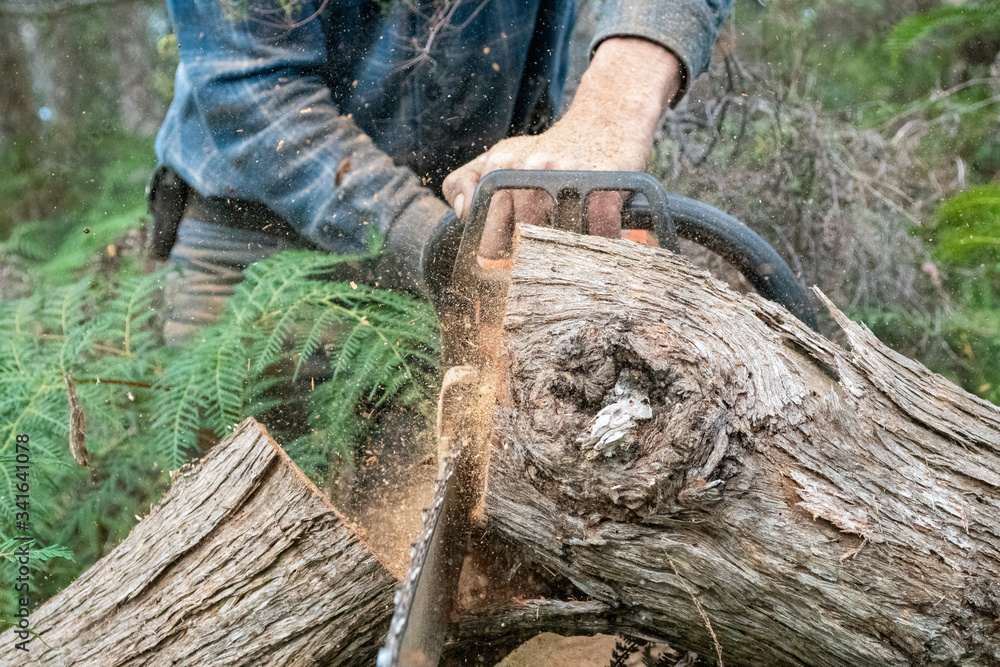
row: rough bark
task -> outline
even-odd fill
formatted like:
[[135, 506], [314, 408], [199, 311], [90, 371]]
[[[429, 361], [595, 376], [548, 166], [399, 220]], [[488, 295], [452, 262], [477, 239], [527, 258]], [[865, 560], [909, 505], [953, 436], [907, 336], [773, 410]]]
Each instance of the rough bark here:
[[0, 665], [310, 665], [314, 664], [371, 665], [388, 625], [395, 581], [334, 510], [257, 423], [248, 419], [191, 471], [179, 478], [166, 498], [132, 532], [122, 544], [61, 593], [31, 614], [31, 625], [44, 642], [33, 638], [29, 654], [11, 649], [16, 641], [10, 630], [1, 637]]
[[[516, 547], [525, 558], [573, 581], [591, 599], [613, 608], [617, 619], [647, 635], [712, 657], [719, 646], [726, 665], [999, 665], [1000, 657], [1000, 411], [885, 347], [869, 332], [826, 303], [851, 346], [848, 352], [814, 333], [778, 307], [753, 295], [741, 298], [682, 259], [638, 245], [525, 227], [520, 236], [506, 313], [506, 397], [498, 409], [482, 517], [488, 531]], [[634, 421], [635, 443], [590, 460], [580, 448], [592, 420], [624, 378], [646, 393], [653, 417]]]
[[[1000, 665], [1000, 411], [891, 351], [827, 303], [851, 350], [843, 350], [760, 298], [739, 296], [677, 256], [636, 244], [526, 227], [520, 231], [504, 326], [504, 347], [483, 499], [475, 513], [484, 535], [477, 550], [503, 549], [504, 573], [515, 573], [521, 561], [577, 586], [579, 600], [516, 600], [459, 617], [448, 654], [453, 663], [500, 655], [536, 632], [592, 633], [617, 631], [722, 658], [726, 665]], [[186, 476], [118, 549], [31, 617], [53, 652], [31, 654], [34, 662], [49, 664], [370, 664], [389, 617], [393, 579], [266, 435], [248, 422]], [[594, 418], [619, 408], [621, 441], [594, 444]], [[497, 572], [487, 583], [495, 594], [505, 586]], [[2, 657], [0, 665], [20, 663], [20, 656]]]

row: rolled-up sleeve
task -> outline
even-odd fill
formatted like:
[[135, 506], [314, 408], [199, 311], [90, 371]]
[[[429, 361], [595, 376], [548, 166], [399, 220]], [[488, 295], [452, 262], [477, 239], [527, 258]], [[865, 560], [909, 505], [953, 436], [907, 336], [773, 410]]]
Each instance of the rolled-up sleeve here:
[[707, 69], [712, 49], [718, 35], [719, 28], [731, 9], [734, 0], [607, 0], [603, 8], [600, 21], [591, 45], [591, 53], [606, 39], [613, 37], [640, 37], [659, 44], [673, 53], [682, 64], [682, 86], [674, 101], [674, 105], [682, 97], [691, 81]]
[[327, 63], [324, 32], [317, 15], [325, 3], [319, 0], [291, 3], [297, 13], [289, 17], [279, 0], [254, 0], [244, 17], [224, 15], [226, 9], [241, 5], [213, 0], [171, 0], [172, 18], [177, 29], [181, 60], [177, 82], [191, 93], [184, 99], [175, 99], [176, 117], [167, 121], [204, 128], [203, 136], [181, 148], [186, 154], [165, 157], [192, 186], [207, 196], [228, 196], [260, 201], [288, 220], [300, 233], [328, 252], [366, 253], [377, 236], [387, 234], [396, 222], [443, 215], [448, 207], [425, 188], [412, 170], [395, 165], [356, 124], [339, 111], [320, 73]]

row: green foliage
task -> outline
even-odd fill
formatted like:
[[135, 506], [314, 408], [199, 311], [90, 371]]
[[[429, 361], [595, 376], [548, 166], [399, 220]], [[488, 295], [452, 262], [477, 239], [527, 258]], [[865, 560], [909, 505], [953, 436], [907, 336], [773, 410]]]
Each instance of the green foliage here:
[[[42, 550], [31, 557], [40, 570], [33, 580], [33, 601], [68, 584], [78, 573], [126, 535], [136, 519], [167, 486], [166, 470], [142, 446], [138, 433], [148, 412], [150, 390], [142, 386], [167, 357], [152, 328], [154, 300], [162, 274], [146, 276], [119, 275], [110, 286], [89, 278], [65, 286], [46, 288], [23, 300], [0, 302], [0, 487], [4, 499], [12, 498], [15, 475], [15, 438], [19, 433], [30, 436], [30, 534]], [[74, 384], [85, 413], [91, 473], [74, 463], [68, 452], [69, 412], [67, 382]], [[11, 502], [0, 504], [0, 541], [19, 535]], [[0, 563], [3, 580], [10, 581], [13, 563]], [[76, 558], [75, 562], [66, 559], [54, 545], [66, 545]], [[10, 606], [0, 607], [0, 618], [10, 618]], [[52, 555], [50, 559], [34, 558], [39, 553]]]
[[[54, 139], [44, 144], [34, 164], [15, 168], [16, 155], [9, 153], [0, 154], [0, 226], [18, 224], [9, 229], [7, 240], [0, 244], [0, 260], [14, 258], [22, 261], [35, 283], [62, 284], [79, 278], [87, 271], [92, 271], [97, 258], [127, 230], [141, 226], [145, 209], [144, 189], [155, 164], [151, 140], [116, 134], [90, 136], [87, 140], [78, 141], [71, 151]], [[21, 220], [5, 219], [3, 212], [8, 205], [12, 211], [20, 211]], [[33, 205], [25, 209], [26, 202], [46, 201], [45, 206]], [[12, 171], [4, 170], [5, 163]]]
[[969, 269], [981, 269], [987, 274], [1000, 274], [1000, 208], [1000, 186], [993, 184], [970, 189], [946, 200], [941, 206], [938, 225], [934, 233], [934, 247], [937, 258], [958, 267]]
[[14, 538], [10, 538], [0, 541], [0, 569], [3, 573], [2, 581], [6, 584], [0, 589], [0, 608], [6, 613], [0, 617], [0, 631], [4, 631], [13, 625], [11, 620], [13, 611], [19, 607], [19, 598], [23, 596], [11, 584], [15, 582], [16, 572], [19, 566], [18, 555], [25, 546], [30, 550], [29, 565], [30, 576], [34, 576], [42, 565], [58, 558], [73, 561], [73, 556], [65, 547], [51, 546], [36, 548], [32, 540], [25, 541]]
[[969, 39], [981, 34], [1000, 33], [1000, 0], [977, 0], [954, 5], [943, 6], [921, 13], [910, 15], [899, 22], [887, 39], [894, 66], [898, 66], [900, 57], [904, 52], [912, 50], [932, 42], [935, 50], [953, 50]]
[[[926, 142], [927, 154], [934, 150], [939, 156], [955, 152], [973, 168], [972, 180], [989, 180], [1000, 172], [1000, 133], [996, 125], [997, 81], [990, 69], [1000, 51], [1000, 0], [976, 0], [956, 5], [945, 5], [923, 13], [907, 16], [894, 28], [887, 41], [894, 72], [897, 76], [919, 68], [932, 72], [935, 80], [926, 97], [904, 114], [907, 121], [914, 117], [913, 110], [918, 109], [937, 115], [936, 141]], [[905, 55], [907, 67], [901, 66]]]
[[[0, 304], [0, 496], [11, 499], [15, 482], [14, 443], [17, 433], [30, 435], [31, 534], [47, 559], [37, 558], [33, 601], [61, 589], [126, 536], [135, 522], [169, 486], [167, 471], [176, 469], [200, 452], [199, 443], [209, 431], [219, 438], [248, 415], [267, 417], [268, 410], [295, 397], [275, 395], [275, 388], [308, 372], [331, 378], [306, 397], [311, 432], [290, 446], [290, 453], [322, 486], [331, 454], [349, 459], [352, 445], [373, 420], [362, 418], [394, 401], [430, 415], [427, 407], [437, 379], [437, 330], [433, 309], [409, 296], [325, 279], [338, 263], [359, 259], [306, 251], [288, 251], [250, 267], [219, 324], [204, 329], [196, 342], [183, 350], [163, 346], [158, 311], [166, 271], [141, 276], [127, 263], [110, 275], [88, 277], [66, 285], [44, 286], [29, 297]], [[67, 379], [75, 387], [85, 419], [90, 468], [83, 468], [72, 459], [68, 446], [70, 418]], [[0, 503], [0, 545], [18, 534], [11, 503]], [[0, 598], [0, 619], [11, 617], [11, 599]], [[9, 582], [12, 564], [0, 558], [0, 577]]]
[[946, 301], [945, 306], [938, 314], [929, 317], [892, 308], [870, 309], [857, 313], [884, 342], [907, 355], [918, 358], [926, 365], [987, 400], [1000, 404], [1000, 186], [988, 185], [970, 189], [945, 200], [939, 208], [936, 224], [925, 233], [936, 267], [941, 275], [939, 288]]
[[[933, 315], [901, 312], [891, 304], [863, 313], [866, 323], [887, 343], [941, 373], [975, 394], [1000, 404], [1000, 187], [993, 184], [973, 187], [944, 200], [935, 218], [922, 234], [935, 263], [927, 268], [936, 273], [935, 286], [943, 306]], [[955, 5], [944, 5], [903, 18], [888, 36], [887, 45], [895, 72], [905, 72], [904, 61], [926, 67], [931, 62], [939, 77], [953, 87], [943, 93], [934, 91], [901, 112], [894, 110], [897, 122], [922, 122], [929, 117], [927, 137], [921, 142], [921, 155], [928, 163], [958, 157], [969, 162], [972, 180], [994, 178], [1000, 171], [1000, 134], [996, 129], [995, 79], [989, 79], [985, 67], [968, 63], [965, 52], [970, 44], [986, 44], [1000, 32], [1000, 0], [978, 0]], [[962, 72], [959, 81], [947, 79], [956, 71]], [[995, 45], [988, 61], [995, 59]]]
[[[54, 546], [37, 549], [31, 548], [31, 558], [39, 563], [47, 562], [55, 558], [61, 558], [72, 560], [72, 554], [63, 547]], [[0, 542], [0, 558], [13, 563], [16, 559], [15, 555], [22, 547], [23, 541], [13, 538]]]
[[[76, 125], [46, 132], [39, 145], [14, 144], [0, 155], [0, 262], [26, 272], [35, 291], [30, 297], [0, 303], [0, 492], [9, 499], [12, 482], [11, 434], [31, 433], [32, 453], [33, 601], [59, 590], [117, 544], [170, 486], [167, 471], [177, 468], [247, 415], [273, 419], [283, 405], [302, 399], [288, 452], [321, 485], [331, 475], [331, 455], [346, 460], [390, 401], [428, 415], [436, 381], [438, 344], [433, 314], [427, 306], [401, 295], [323, 279], [341, 259], [307, 252], [286, 253], [251, 267], [219, 325], [207, 329], [186, 349], [164, 348], [157, 313], [164, 273], [145, 276], [134, 255], [108, 263], [106, 247], [142, 223], [143, 186], [153, 167], [152, 141], [114, 133], [114, 93], [108, 76], [83, 107]], [[900, 5], [879, 0], [790, 0], [781, 3], [737, 3], [740, 58], [766, 73], [758, 84], [771, 93], [743, 118], [731, 117], [718, 133], [719, 155], [700, 166], [707, 173], [714, 160], [732, 170], [715, 183], [757, 172], [777, 176], [744, 181], [735, 191], [761, 193], [751, 201], [763, 228], [780, 226], [793, 243], [815, 236], [825, 218], [817, 214], [834, 169], [818, 157], [827, 138], [835, 157], [855, 138], [842, 129], [850, 123], [892, 138], [908, 122], [922, 138], [912, 152], [911, 182], [924, 181], [933, 172], [947, 185], [957, 157], [969, 165], [969, 182], [986, 183], [1000, 170], [1000, 140], [991, 83], [974, 83], [987, 72], [961, 63], [963, 43], [984, 31], [998, 32], [998, 0], [971, 1], [900, 19]], [[885, 342], [994, 402], [1000, 401], [1000, 286], [996, 244], [1000, 231], [997, 186], [972, 189], [944, 202], [925, 241], [943, 279], [936, 289], [944, 308], [902, 311], [890, 294], [855, 311]], [[69, 456], [67, 375], [74, 383], [85, 418], [91, 466], [83, 469]], [[0, 580], [9, 582], [14, 518], [8, 502], [0, 503]], [[170, 94], [177, 39], [166, 36], [158, 44], [157, 90]], [[89, 43], [103, 40], [99, 17], [88, 16], [72, 39]], [[269, 0], [284, 9], [276, 20], [301, 20], [300, 0]], [[255, 0], [219, 0], [244, 19]], [[9, 618], [13, 599], [0, 590], [0, 620]], [[634, 654], [636, 646], [623, 642], [614, 659]], [[786, 223], [795, 214], [811, 226], [798, 230]], [[805, 112], [797, 123], [787, 109], [797, 103]]]
[[[402, 294], [320, 278], [338, 263], [357, 259], [307, 251], [288, 251], [248, 268], [219, 325], [206, 329], [188, 353], [168, 368], [161, 382], [172, 389], [159, 395], [153, 407], [154, 445], [158, 455], [175, 467], [196, 449], [197, 430], [204, 426], [220, 437], [245, 416], [263, 414], [274, 405], [267, 393], [275, 384], [275, 368], [285, 361], [293, 383], [303, 369], [319, 351], [330, 358], [330, 380], [316, 387], [310, 398], [310, 434], [289, 449], [307, 454], [318, 437], [325, 442], [324, 453], [333, 450], [345, 456], [370, 419], [360, 420], [355, 407], [362, 404], [370, 414], [390, 401], [418, 407], [435, 381], [438, 345], [434, 312], [426, 305]], [[321, 475], [325, 464], [314, 456], [307, 462], [307, 474]]]
[[[793, 93], [786, 103], [794, 103], [795, 94], [818, 100], [825, 109], [835, 110], [857, 127], [874, 129], [891, 137], [909, 121], [911, 135], [918, 133], [923, 137], [913, 157], [929, 165], [952, 164], [957, 156], [971, 168], [969, 178], [973, 183], [987, 181], [1000, 171], [1000, 134], [996, 122], [996, 84], [988, 70], [1000, 45], [996, 37], [1000, 32], [1000, 0], [981, 0], [939, 7], [925, 13], [903, 16], [897, 2], [878, 5], [847, 0], [794, 0], [758, 7], [753, 3], [737, 4], [737, 25], [743, 37], [741, 57], [768, 64], [770, 80]], [[982, 51], [977, 60], [969, 55], [970, 44]], [[778, 95], [785, 98], [789, 93], [777, 88]]]
[[[790, 0], [778, 3], [736, 3], [736, 59], [716, 64], [666, 133], [671, 139], [660, 146], [674, 154], [657, 162], [679, 191], [715, 203], [770, 237], [776, 248], [800, 261], [806, 281], [817, 284], [890, 345], [988, 400], [1000, 401], [998, 241], [996, 186], [975, 187], [1000, 180], [999, 82], [991, 69], [1000, 47], [1000, 0], [971, 0], [961, 3], [919, 3], [929, 12], [913, 15], [913, 4], [836, 0]], [[936, 210], [935, 202], [960, 189], [968, 189]]]
[[[427, 306], [405, 296], [320, 279], [333, 264], [348, 260], [317, 253], [293, 253], [253, 266], [218, 326], [205, 329], [197, 343], [184, 351], [163, 346], [159, 316], [165, 272], [143, 277], [144, 263], [136, 251], [145, 208], [143, 191], [154, 162], [151, 141], [108, 132], [73, 137], [50, 135], [29, 156], [10, 150], [0, 155], [0, 226], [22, 220], [0, 245], [0, 263], [21, 275], [30, 297], [0, 301], [0, 493], [10, 499], [14, 460], [10, 450], [12, 434], [29, 433], [32, 442], [31, 511], [33, 604], [64, 587], [117, 544], [169, 487], [169, 472], [196, 455], [212, 433], [217, 437], [248, 415], [273, 418], [278, 404], [301, 401], [303, 422], [287, 450], [319, 484], [325, 483], [332, 451], [349, 461], [353, 437], [362, 437], [373, 421], [363, 418], [394, 400], [429, 414], [427, 397], [435, 380], [437, 339], [434, 315]], [[68, 445], [70, 416], [65, 376], [72, 378], [85, 417], [90, 468], [81, 468], [71, 457]], [[10, 503], [0, 503], [0, 541], [16, 533]], [[318, 389], [305, 400], [286, 389], [296, 373]], [[11, 616], [14, 599], [0, 596], [0, 623]], [[0, 581], [10, 581], [13, 565], [0, 557]], [[120, 249], [109, 258], [108, 245]]]
[[939, 265], [945, 272], [945, 283], [954, 305], [939, 323], [941, 333], [954, 357], [955, 374], [963, 386], [1000, 405], [1000, 186], [990, 184], [962, 192], [944, 201], [939, 211], [937, 228], [932, 232], [932, 250]]
[[958, 303], [952, 309], [930, 317], [893, 308], [865, 309], [854, 312], [852, 316], [863, 321], [881, 341], [905, 355], [919, 360], [930, 369], [943, 375], [968, 391], [996, 404], [1000, 404], [1000, 308], [970, 308]]

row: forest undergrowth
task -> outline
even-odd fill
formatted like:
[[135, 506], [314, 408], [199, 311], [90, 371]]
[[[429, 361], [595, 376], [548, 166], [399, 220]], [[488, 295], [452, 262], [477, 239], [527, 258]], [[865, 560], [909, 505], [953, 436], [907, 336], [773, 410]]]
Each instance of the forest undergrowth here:
[[[914, 13], [912, 6], [830, 0], [823, 2], [781, 2], [765, 8], [742, 4], [708, 75], [697, 81], [685, 102], [667, 116], [652, 168], [672, 190], [709, 202], [737, 217], [768, 238], [808, 285], [817, 285], [855, 319], [864, 322], [886, 343], [986, 399], [1000, 404], [1000, 209], [996, 208], [1000, 189], [1000, 40], [996, 39], [1000, 2], [965, 3], [966, 11], [924, 2], [925, 11]], [[709, 266], [724, 271], [711, 257]]]

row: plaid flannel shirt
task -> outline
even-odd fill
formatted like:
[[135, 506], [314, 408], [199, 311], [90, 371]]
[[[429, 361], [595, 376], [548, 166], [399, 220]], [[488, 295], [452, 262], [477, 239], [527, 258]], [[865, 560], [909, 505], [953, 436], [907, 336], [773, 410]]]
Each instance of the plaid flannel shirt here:
[[[202, 195], [259, 201], [279, 213], [315, 245], [334, 253], [365, 253], [376, 234], [386, 234], [394, 224], [415, 224], [439, 218], [448, 208], [426, 185], [438, 186], [446, 174], [508, 135], [527, 132], [546, 121], [545, 111], [558, 107], [567, 68], [569, 38], [575, 18], [575, 0], [295, 0], [167, 0], [168, 10], [179, 41], [180, 62], [176, 75], [175, 96], [155, 145], [160, 163], [171, 166]], [[661, 44], [678, 56], [687, 82], [705, 69], [719, 27], [733, 0], [606, 0], [591, 49], [610, 36], [639, 36]]]

